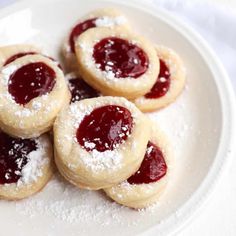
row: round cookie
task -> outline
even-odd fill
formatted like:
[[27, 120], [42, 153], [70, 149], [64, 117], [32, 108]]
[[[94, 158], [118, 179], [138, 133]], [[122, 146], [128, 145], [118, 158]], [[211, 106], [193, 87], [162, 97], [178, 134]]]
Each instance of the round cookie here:
[[1, 68], [12, 62], [18, 58], [28, 55], [40, 54], [41, 52], [41, 50], [35, 46], [31, 45], [24, 44], [21, 44], [17, 45], [12, 45], [0, 47], [0, 68]]
[[79, 71], [86, 82], [99, 91], [101, 91], [103, 95], [122, 96], [131, 99], [141, 96], [150, 90], [156, 80], [156, 76], [159, 72], [159, 62], [154, 48], [150, 42], [139, 36], [133, 34], [133, 32], [123, 30], [123, 29], [94, 28], [86, 31], [76, 40], [76, 53], [78, 61]]
[[71, 103], [85, 99], [90, 98], [99, 97], [100, 95], [100, 93], [87, 84], [82, 78], [75, 73], [71, 72], [73, 73], [70, 73], [65, 76], [67, 80], [69, 89], [71, 93]]
[[25, 198], [41, 190], [47, 183], [50, 179], [53, 174], [54, 169], [53, 164], [53, 151], [51, 143], [48, 135], [43, 135], [38, 138], [32, 139], [26, 139], [14, 138], [1, 131], [0, 132], [0, 198], [8, 200], [16, 200], [20, 199]]
[[75, 38], [79, 37], [82, 33], [91, 28], [98, 27], [107, 27], [111, 28], [118, 27], [124, 27], [128, 28], [127, 20], [118, 10], [111, 8], [102, 8], [104, 9], [99, 9], [95, 11], [91, 12], [79, 20], [75, 25], [70, 31], [63, 44], [62, 51], [62, 53], [65, 59], [66, 66], [69, 71], [77, 71], [77, 61], [76, 59], [74, 46]]
[[72, 104], [61, 111], [54, 125], [54, 144], [55, 162], [61, 174], [71, 183], [82, 188], [91, 189], [96, 190], [112, 186], [126, 179], [138, 169], [143, 159], [147, 143], [150, 136], [150, 125], [145, 116], [130, 102], [123, 98], [117, 97], [100, 97], [98, 98], [86, 99]]
[[148, 207], [156, 202], [164, 191], [169, 181], [172, 170], [173, 159], [170, 151], [169, 144], [164, 134], [157, 128], [153, 127], [152, 131], [152, 135], [148, 143], [144, 159], [138, 171], [130, 177], [125, 181], [113, 187], [104, 189], [104, 190], [109, 197], [120, 204], [136, 209]]
[[29, 55], [17, 59], [3, 68], [0, 73], [0, 126], [5, 132], [13, 136], [24, 138], [29, 138], [36, 137], [50, 130], [58, 113], [64, 105], [69, 103], [70, 99], [70, 94], [62, 70], [58, 68], [58, 64], [50, 59], [40, 55]]
[[161, 46], [156, 46], [156, 53], [160, 60], [160, 71], [156, 82], [150, 91], [143, 96], [139, 97], [134, 100], [135, 105], [143, 112], [148, 112], [152, 111], [157, 110], [166, 106], [175, 101], [182, 91], [184, 87], [186, 78], [186, 70], [180, 57], [171, 49]]

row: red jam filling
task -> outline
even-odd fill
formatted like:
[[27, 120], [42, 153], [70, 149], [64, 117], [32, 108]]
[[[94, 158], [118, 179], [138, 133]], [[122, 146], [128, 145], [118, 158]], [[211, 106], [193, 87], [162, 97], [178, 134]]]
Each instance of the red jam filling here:
[[8, 86], [8, 90], [16, 102], [17, 103], [23, 105], [27, 104], [31, 100], [36, 97], [49, 93], [53, 88], [56, 82], [55, 77], [56, 79], [56, 74], [54, 70], [42, 62], [37, 62], [35, 63], [31, 63], [23, 66], [17, 70], [10, 76]]
[[95, 149], [100, 152], [103, 152], [107, 150], [114, 150], [118, 145], [122, 143], [127, 139], [131, 132], [133, 124], [133, 119], [129, 110], [123, 107], [114, 105], [106, 105], [108, 106], [103, 106], [96, 109], [92, 111], [89, 115], [85, 116], [78, 128], [76, 136], [78, 141], [80, 145], [86, 149], [87, 151], [91, 151]]
[[149, 60], [147, 55], [141, 48], [134, 44], [133, 44], [126, 40], [120, 38], [112, 37], [103, 39], [94, 46], [93, 56], [95, 60], [95, 62], [99, 67], [103, 71], [113, 73], [116, 78], [121, 78], [130, 77], [136, 79], [147, 71], [149, 64]]
[[163, 96], [168, 92], [170, 85], [170, 79], [171, 75], [169, 69], [164, 61], [160, 59], [160, 71], [157, 79], [156, 82], [152, 88], [150, 92], [149, 92], [144, 96], [147, 98], [154, 99], [159, 98]]
[[0, 132], [0, 184], [8, 184], [15, 183], [20, 179], [21, 175], [21, 171], [28, 161], [27, 157], [29, 153], [36, 150], [37, 149], [37, 145], [34, 139], [26, 139], [14, 138], [1, 131]]
[[166, 175], [167, 170], [167, 166], [162, 152], [156, 145], [149, 141], [147, 147], [144, 159], [138, 171], [127, 180], [130, 184], [146, 184], [157, 181]]
[[95, 23], [97, 18], [93, 18], [91, 19], [90, 19], [78, 24], [72, 29], [69, 39], [69, 41], [71, 52], [75, 53], [75, 41], [77, 37], [85, 31], [91, 28], [92, 28], [96, 27], [96, 23]]
[[98, 97], [99, 95], [99, 93], [94, 89], [86, 83], [86, 82], [79, 78], [72, 78], [70, 79], [69, 80], [69, 88], [72, 96], [71, 99], [71, 103], [85, 99], [89, 98]]
[[7, 59], [4, 65], [5, 66], [9, 64], [19, 58], [27, 55], [33, 55], [37, 53], [34, 52], [21, 52], [23, 53], [19, 53], [14, 55]]

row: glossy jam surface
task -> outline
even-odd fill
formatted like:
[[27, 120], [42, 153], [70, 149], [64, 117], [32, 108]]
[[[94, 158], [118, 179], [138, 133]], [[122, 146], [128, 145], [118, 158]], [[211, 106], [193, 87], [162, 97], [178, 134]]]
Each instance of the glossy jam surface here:
[[0, 132], [0, 184], [6, 184], [15, 183], [20, 179], [21, 175], [21, 171], [23, 167], [27, 164], [28, 160], [27, 156], [31, 152], [36, 150], [37, 146], [36, 142], [32, 139], [26, 139], [14, 138], [1, 131]]
[[73, 78], [69, 79], [69, 87], [72, 97], [71, 96], [71, 101], [72, 103], [76, 101], [78, 101], [89, 98], [98, 97], [99, 95], [99, 93], [80, 78]]
[[125, 141], [131, 133], [133, 124], [133, 119], [129, 110], [123, 107], [114, 105], [103, 106], [95, 109], [89, 115], [85, 116], [80, 124], [76, 134], [77, 140], [81, 146], [85, 148], [87, 151], [91, 151], [95, 149], [100, 152], [103, 152], [107, 150], [114, 150], [117, 146]]
[[19, 58], [27, 55], [34, 55], [37, 53], [33, 52], [25, 52], [23, 53], [19, 53], [14, 55], [7, 59], [4, 65], [5, 67], [8, 63], [9, 64]]
[[130, 184], [146, 184], [158, 181], [160, 179], [166, 174], [167, 170], [167, 166], [162, 152], [156, 145], [149, 141], [147, 147], [144, 159], [138, 171], [127, 180]]
[[96, 27], [96, 23], [95, 23], [97, 18], [91, 18], [93, 19], [89, 19], [76, 25], [72, 30], [69, 38], [69, 41], [71, 52], [75, 53], [75, 41], [77, 37], [85, 31], [91, 28], [92, 28]]
[[23, 66], [17, 70], [10, 76], [8, 84], [8, 90], [11, 95], [15, 101], [19, 104], [24, 105], [34, 98], [48, 93], [52, 90], [56, 82], [55, 77], [56, 79], [56, 74], [54, 70], [41, 61], [36, 63], [31, 63]]
[[159, 98], [163, 96], [168, 92], [170, 85], [171, 80], [170, 79], [171, 75], [169, 69], [164, 61], [160, 59], [160, 71], [157, 79], [156, 82], [152, 88], [150, 92], [149, 92], [144, 96], [147, 98], [156, 99], [154, 98]]
[[133, 44], [126, 40], [120, 38], [112, 37], [103, 39], [94, 46], [93, 56], [96, 63], [102, 71], [113, 73], [116, 78], [120, 78], [129, 77], [136, 79], [142, 75], [147, 71], [149, 64], [149, 60], [147, 55], [141, 48], [134, 44]]

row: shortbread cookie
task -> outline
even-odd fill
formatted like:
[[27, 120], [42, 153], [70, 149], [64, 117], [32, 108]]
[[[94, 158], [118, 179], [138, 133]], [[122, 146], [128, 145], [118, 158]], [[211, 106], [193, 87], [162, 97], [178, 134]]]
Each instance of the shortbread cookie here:
[[72, 73], [67, 74], [66, 77], [68, 83], [69, 89], [71, 93], [71, 101], [72, 103], [78, 101], [89, 98], [99, 97], [100, 95], [98, 91], [97, 91], [86, 83], [82, 78], [75, 73], [72, 72]]
[[56, 116], [63, 106], [70, 102], [70, 94], [62, 71], [58, 68], [57, 63], [46, 57], [39, 55], [29, 55], [17, 59], [3, 68], [0, 73], [0, 126], [5, 132], [17, 137], [27, 138], [36, 137], [49, 130], [52, 126]]
[[144, 208], [149, 206], [156, 202], [165, 189], [170, 177], [171, 167], [173, 160], [170, 152], [170, 148], [165, 136], [159, 129], [153, 128], [151, 138], [148, 143], [144, 159], [138, 171], [126, 180], [118, 185], [105, 189], [106, 194], [110, 197], [115, 201], [123, 205], [133, 208]]
[[154, 48], [150, 42], [139, 36], [134, 35], [132, 32], [119, 29], [97, 28], [89, 29], [79, 37], [76, 42], [76, 53], [78, 61], [79, 71], [86, 82], [101, 92], [105, 95], [122, 96], [131, 99], [138, 97], [149, 91], [155, 82], [157, 75], [159, 72], [159, 62]]
[[150, 125], [145, 116], [130, 102], [123, 98], [117, 97], [101, 97], [88, 99], [73, 103], [69, 106], [63, 109], [58, 116], [54, 125], [54, 145], [55, 161], [60, 172], [68, 181], [77, 186], [84, 188], [96, 190], [112, 186], [121, 182], [128, 178], [133, 173], [138, 169], [144, 157], [146, 147], [150, 134]]
[[184, 87], [186, 78], [186, 71], [182, 61], [178, 55], [172, 50], [168, 48], [161, 46], [156, 46], [157, 57], [158, 56], [160, 60], [160, 71], [156, 82], [150, 91], [143, 96], [138, 98], [134, 100], [134, 102], [138, 108], [145, 112], [153, 111], [162, 108], [175, 101], [178, 96], [182, 91]]
[[128, 28], [127, 20], [120, 12], [115, 9], [111, 8], [107, 8], [103, 9], [100, 9], [92, 12], [81, 18], [71, 30], [64, 42], [62, 50], [68, 70], [77, 71], [77, 62], [75, 54], [75, 44], [76, 38], [78, 38], [82, 33], [91, 28], [98, 27], [106, 27], [110, 28], [119, 27], [124, 27]]
[[29, 55], [41, 54], [41, 50], [35, 46], [31, 45], [24, 44], [21, 44], [17, 45], [12, 45], [0, 47], [0, 69], [4, 66], [5, 66], [17, 59], [24, 56]]
[[15, 200], [24, 198], [29, 196], [37, 192], [43, 188], [47, 183], [50, 179], [53, 173], [53, 150], [48, 135], [43, 135], [38, 138], [32, 139], [26, 139], [14, 138], [1, 131], [0, 132], [0, 198], [8, 200]]

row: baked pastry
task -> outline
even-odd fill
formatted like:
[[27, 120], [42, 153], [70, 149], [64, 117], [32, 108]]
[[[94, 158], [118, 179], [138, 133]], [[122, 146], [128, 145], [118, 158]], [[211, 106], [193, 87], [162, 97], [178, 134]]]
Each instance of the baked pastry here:
[[12, 45], [0, 47], [0, 68], [7, 65], [12, 62], [18, 58], [28, 55], [41, 54], [41, 50], [35, 46], [31, 45], [24, 44], [20, 44], [18, 45]]
[[62, 68], [59, 62], [53, 58], [49, 56], [42, 53], [42, 50], [35, 46], [26, 44], [20, 44], [16, 45], [12, 45], [0, 47], [0, 68], [1, 68], [9, 64], [19, 58], [29, 55], [42, 55], [49, 58], [50, 59], [55, 62], [60, 69], [62, 69]]
[[29, 196], [37, 192], [43, 188], [51, 178], [54, 169], [52, 160], [53, 158], [53, 150], [48, 135], [43, 135], [38, 138], [32, 139], [26, 139], [14, 138], [5, 133], [0, 130], [0, 198], [8, 200], [15, 200], [24, 198]]
[[37, 137], [41, 134], [49, 130], [52, 126], [56, 116], [63, 106], [70, 102], [70, 94], [62, 70], [58, 68], [57, 63], [48, 58], [41, 55], [28, 55], [17, 59], [9, 64], [3, 67], [0, 73], [0, 127], [7, 133], [13, 136], [24, 138], [28, 138]]
[[143, 95], [151, 89], [156, 80], [156, 76], [159, 72], [159, 62], [154, 48], [150, 42], [143, 38], [123, 29], [93, 28], [85, 32], [77, 39], [75, 48], [78, 61], [79, 71], [86, 82], [105, 95], [117, 96], [121, 96], [132, 99]]
[[90, 86], [79, 76], [75, 73], [74, 74], [73, 72], [66, 75], [66, 78], [68, 82], [69, 89], [71, 93], [71, 101], [72, 103], [78, 101], [89, 98], [99, 97], [100, 96], [99, 92], [94, 89]]
[[75, 54], [75, 41], [77, 37], [79, 37], [82, 33], [91, 28], [98, 27], [107, 27], [111, 28], [118, 27], [124, 27], [128, 28], [127, 20], [120, 12], [115, 9], [111, 8], [103, 8], [105, 9], [100, 9], [92, 12], [81, 18], [71, 30], [64, 42], [62, 49], [62, 51], [68, 70], [72, 71], [76, 71], [77, 69], [77, 62]]
[[134, 100], [135, 105], [142, 111], [145, 112], [153, 111], [162, 108], [175, 101], [175, 100], [182, 91], [184, 87], [186, 78], [186, 71], [182, 61], [178, 55], [172, 50], [168, 48], [161, 46], [156, 46], [156, 51], [157, 55], [160, 60], [160, 71], [156, 82], [150, 91], [144, 95]]
[[115, 97], [99, 97], [84, 100], [73, 103], [69, 106], [63, 109], [58, 116], [54, 125], [54, 145], [55, 161], [59, 171], [68, 181], [77, 186], [83, 188], [96, 190], [112, 186], [126, 179], [138, 169], [143, 159], [147, 143], [150, 136], [150, 125], [145, 116], [136, 108], [134, 104], [123, 98]]
[[125, 181], [113, 187], [104, 189], [107, 195], [115, 201], [123, 205], [133, 208], [144, 208], [149, 206], [155, 203], [163, 192], [169, 180], [172, 167], [173, 159], [170, 152], [169, 144], [166, 139], [165, 135], [157, 128], [153, 127], [151, 139], [149, 141], [146, 150], [145, 156], [139, 170]]

